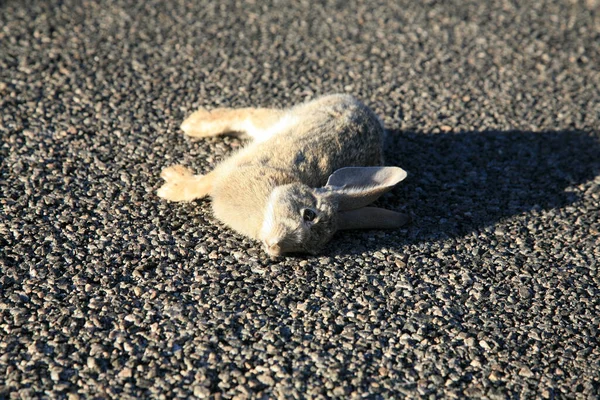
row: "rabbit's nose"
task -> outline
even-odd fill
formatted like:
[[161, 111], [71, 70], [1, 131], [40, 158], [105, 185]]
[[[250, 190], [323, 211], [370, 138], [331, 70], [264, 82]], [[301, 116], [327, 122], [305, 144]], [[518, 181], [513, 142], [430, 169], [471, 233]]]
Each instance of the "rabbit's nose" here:
[[278, 256], [282, 254], [282, 249], [279, 241], [275, 240], [267, 240], [264, 242], [265, 248], [268, 254], [274, 256]]

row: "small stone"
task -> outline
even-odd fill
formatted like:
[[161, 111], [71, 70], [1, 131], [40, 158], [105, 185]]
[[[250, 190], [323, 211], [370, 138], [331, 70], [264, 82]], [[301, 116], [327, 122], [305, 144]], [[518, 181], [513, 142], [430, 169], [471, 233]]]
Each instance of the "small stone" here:
[[118, 376], [122, 378], [131, 378], [133, 374], [132, 369], [127, 367], [125, 367], [119, 372]]
[[526, 299], [530, 298], [531, 297], [531, 293], [529, 289], [529, 288], [523, 286], [519, 288], [519, 294], [521, 298]]
[[501, 373], [497, 371], [492, 371], [488, 377], [491, 381], [495, 382], [500, 380], [501, 378]]
[[50, 370], [51, 379], [54, 381], [59, 381], [60, 379], [60, 374], [62, 371], [62, 369], [58, 368], [54, 368]]
[[525, 366], [526, 367], [522, 367], [519, 371], [519, 375], [525, 377], [530, 377], [534, 376], [534, 374], [531, 370], [531, 369]]
[[329, 257], [324, 257], [319, 260], [319, 261], [321, 265], [326, 266], [330, 265], [332, 261], [333, 260]]
[[333, 394], [338, 397], [341, 397], [345, 395], [345, 390], [341, 387], [338, 386], [333, 389]]
[[442, 125], [440, 128], [441, 131], [444, 132], [448, 132], [452, 131], [452, 127], [447, 125]]
[[476, 368], [481, 368], [482, 364], [481, 363], [478, 359], [473, 359], [470, 364], [472, 366]]
[[193, 391], [194, 396], [195, 396], [202, 399], [207, 398], [210, 396], [210, 392], [209, 388], [202, 386], [196, 385], [198, 386], [194, 386]]
[[275, 382], [271, 376], [266, 374], [262, 374], [256, 377], [262, 383], [269, 386], [273, 386], [275, 383]]

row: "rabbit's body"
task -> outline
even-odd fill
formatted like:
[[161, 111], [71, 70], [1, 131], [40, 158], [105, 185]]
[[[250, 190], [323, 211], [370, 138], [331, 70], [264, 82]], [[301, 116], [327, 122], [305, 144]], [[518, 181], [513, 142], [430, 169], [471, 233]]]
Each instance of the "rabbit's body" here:
[[312, 187], [323, 187], [334, 170], [347, 166], [369, 166], [382, 165], [381, 145], [383, 128], [377, 117], [366, 107], [351, 96], [335, 95], [321, 98], [315, 101], [292, 108], [280, 117], [292, 122], [265, 141], [252, 143], [214, 169], [215, 176], [211, 196], [214, 215], [220, 220], [242, 234], [258, 240], [264, 219], [264, 214], [269, 196], [274, 187], [296, 182], [300, 182]]
[[[384, 128], [375, 113], [350, 95], [329, 95], [285, 110], [263, 109], [218, 109], [211, 112], [200, 110], [188, 118], [181, 127], [190, 136], [211, 136], [232, 131], [244, 131], [254, 139], [247, 146], [219, 165], [209, 174], [195, 177], [181, 166], [165, 169], [162, 175], [167, 182], [158, 192], [159, 196], [174, 201], [184, 201], [211, 195], [214, 215], [221, 221], [238, 232], [251, 238], [263, 241], [268, 252], [275, 255], [291, 251], [315, 251], [328, 241], [338, 227], [338, 215], [347, 210], [362, 209], [365, 205], [358, 198], [360, 193], [382, 193], [406, 176], [400, 168], [357, 168], [353, 170], [344, 167], [366, 167], [382, 165], [382, 144]], [[369, 209], [357, 216], [364, 222], [357, 224], [353, 213], [354, 222], [346, 225], [350, 227], [373, 227], [373, 217], [387, 227], [400, 225], [407, 221], [404, 215], [385, 210], [375, 212]], [[341, 171], [334, 180], [338, 186], [326, 185], [336, 169]]]

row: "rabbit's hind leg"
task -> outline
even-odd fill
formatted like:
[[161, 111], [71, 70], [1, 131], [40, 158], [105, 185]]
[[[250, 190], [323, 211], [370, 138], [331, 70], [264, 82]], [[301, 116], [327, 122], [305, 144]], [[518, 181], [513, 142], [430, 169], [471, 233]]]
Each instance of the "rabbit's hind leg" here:
[[161, 176], [165, 181], [162, 187], [157, 191], [157, 195], [165, 200], [181, 202], [184, 201], [190, 201], [205, 197], [211, 193], [214, 177], [214, 171], [205, 175], [193, 175], [191, 171], [180, 165], [175, 165], [164, 169], [161, 173]]
[[282, 110], [261, 108], [243, 108], [239, 109], [223, 108], [218, 108], [210, 111], [204, 109], [200, 109], [192, 114], [182, 123], [181, 128], [186, 135], [194, 137], [208, 137], [235, 132], [244, 133], [255, 139], [262, 141], [264, 137], [269, 135], [270, 128], [278, 124], [279, 121], [283, 119], [284, 113]]

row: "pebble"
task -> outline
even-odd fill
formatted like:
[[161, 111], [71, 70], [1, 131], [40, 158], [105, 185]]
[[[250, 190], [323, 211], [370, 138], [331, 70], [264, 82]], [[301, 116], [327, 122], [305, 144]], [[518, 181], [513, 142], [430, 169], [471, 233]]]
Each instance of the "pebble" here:
[[529, 378], [534, 376], [534, 374], [528, 367], [524, 367], [519, 370], [519, 375], [525, 377]]
[[131, 378], [133, 375], [133, 371], [129, 368], [126, 367], [121, 370], [118, 375], [122, 378]]
[[274, 379], [270, 376], [265, 374], [262, 374], [256, 377], [262, 383], [269, 386], [273, 386], [275, 383]]

